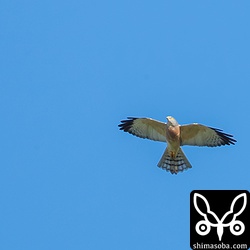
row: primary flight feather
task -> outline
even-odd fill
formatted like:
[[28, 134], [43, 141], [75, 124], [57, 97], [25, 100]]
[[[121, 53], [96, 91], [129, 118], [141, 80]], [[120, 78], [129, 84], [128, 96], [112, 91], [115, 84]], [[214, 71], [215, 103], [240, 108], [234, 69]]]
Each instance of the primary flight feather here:
[[235, 144], [236, 140], [234, 139], [232, 135], [224, 133], [222, 130], [195, 123], [186, 125], [179, 125], [177, 121], [171, 116], [167, 116], [167, 124], [150, 118], [138, 118], [130, 117], [126, 120], [122, 120], [119, 126], [121, 130], [142, 138], [145, 138], [156, 141], [167, 142], [168, 145], [157, 166], [171, 172], [176, 174], [179, 172], [192, 167], [182, 150], [180, 146], [186, 145], [201, 146], [215, 147], [217, 146]]

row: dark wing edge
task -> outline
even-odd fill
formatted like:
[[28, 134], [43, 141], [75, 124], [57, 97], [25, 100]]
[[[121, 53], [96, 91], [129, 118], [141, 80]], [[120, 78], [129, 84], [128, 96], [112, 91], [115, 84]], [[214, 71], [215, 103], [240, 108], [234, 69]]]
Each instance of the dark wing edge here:
[[121, 124], [118, 125], [119, 129], [124, 131], [125, 132], [131, 133], [132, 135], [132, 132], [130, 130], [132, 126], [134, 121], [139, 118], [129, 117], [127, 117], [128, 120], [121, 120]]
[[219, 136], [221, 140], [221, 145], [219, 146], [224, 145], [231, 145], [229, 144], [236, 145], [234, 144], [238, 141], [234, 139], [233, 136], [234, 135], [228, 134], [223, 132], [223, 130], [211, 127], [208, 127], [211, 129], [215, 131], [218, 136]]

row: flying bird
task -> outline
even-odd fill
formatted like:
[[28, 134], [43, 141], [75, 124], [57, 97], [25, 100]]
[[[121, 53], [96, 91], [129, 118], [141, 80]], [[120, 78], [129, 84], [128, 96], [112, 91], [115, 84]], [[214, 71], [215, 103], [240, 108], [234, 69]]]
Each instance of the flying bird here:
[[162, 122], [149, 118], [140, 118], [128, 117], [127, 120], [122, 120], [119, 125], [120, 129], [131, 134], [145, 139], [145, 138], [156, 141], [167, 142], [167, 146], [157, 166], [161, 168], [171, 172], [173, 174], [177, 174], [177, 173], [192, 167], [190, 163], [184, 153], [181, 147], [185, 145], [214, 147], [218, 146], [234, 144], [237, 142], [232, 135], [224, 133], [223, 130], [210, 127], [196, 123], [184, 125], [179, 125], [177, 121], [171, 116], [167, 116], [167, 123]]

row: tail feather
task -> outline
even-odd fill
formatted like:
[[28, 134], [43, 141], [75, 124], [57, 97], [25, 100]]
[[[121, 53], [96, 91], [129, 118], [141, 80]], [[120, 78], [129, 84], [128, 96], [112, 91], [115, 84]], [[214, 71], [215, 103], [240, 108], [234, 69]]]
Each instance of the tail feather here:
[[171, 172], [173, 174], [177, 174], [177, 173], [192, 167], [181, 148], [179, 148], [178, 152], [175, 158], [171, 157], [170, 151], [169, 151], [168, 147], [167, 147], [164, 153], [157, 166], [161, 168]]

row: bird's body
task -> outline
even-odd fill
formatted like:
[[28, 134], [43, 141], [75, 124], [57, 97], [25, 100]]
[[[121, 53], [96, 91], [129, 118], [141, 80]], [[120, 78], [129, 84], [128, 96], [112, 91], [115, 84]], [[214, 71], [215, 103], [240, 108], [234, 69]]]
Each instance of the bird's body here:
[[179, 125], [177, 121], [173, 117], [169, 116], [167, 118], [167, 123], [160, 122], [149, 118], [134, 118], [128, 117], [128, 120], [122, 120], [120, 126], [119, 124], [120, 129], [142, 138], [145, 138], [157, 141], [167, 142], [167, 147], [158, 164], [158, 166], [171, 172], [176, 174], [179, 172], [192, 167], [182, 150], [180, 146], [187, 145], [202, 146], [215, 147], [217, 146], [234, 144], [236, 141], [232, 135], [224, 133], [219, 129], [208, 127], [197, 123], [185, 125]]
[[168, 145], [171, 157], [174, 158], [177, 154], [180, 147], [180, 127], [176, 120], [174, 120], [174, 118], [167, 116], [168, 121], [166, 125], [166, 140], [168, 143]]

